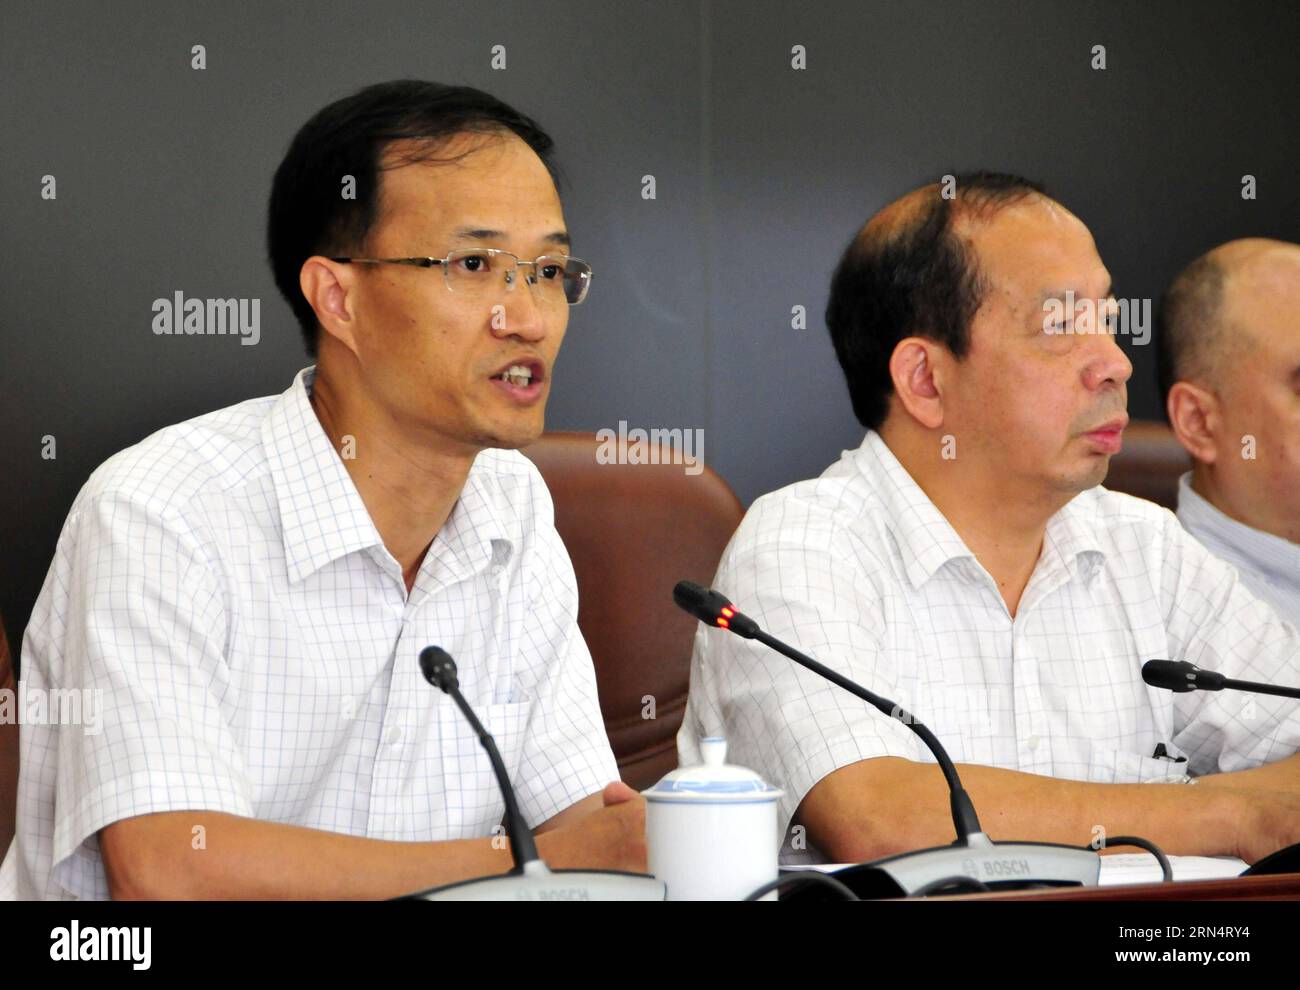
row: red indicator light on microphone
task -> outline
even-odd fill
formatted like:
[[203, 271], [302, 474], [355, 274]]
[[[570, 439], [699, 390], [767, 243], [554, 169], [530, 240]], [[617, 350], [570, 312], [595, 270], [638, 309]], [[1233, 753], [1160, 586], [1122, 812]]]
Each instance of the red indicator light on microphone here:
[[720, 610], [722, 615], [728, 619], [735, 614], [734, 609], [729, 606], [723, 606]]
[[725, 628], [729, 628], [729, 622], [727, 618], [723, 617], [719, 617], [716, 621], [716, 624], [720, 627]]

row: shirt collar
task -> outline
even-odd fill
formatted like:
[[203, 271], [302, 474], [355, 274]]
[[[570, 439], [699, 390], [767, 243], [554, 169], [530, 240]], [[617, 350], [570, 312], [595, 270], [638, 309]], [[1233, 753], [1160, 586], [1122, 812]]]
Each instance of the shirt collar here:
[[1071, 572], [1083, 580], [1089, 580], [1104, 563], [1106, 555], [1100, 536], [1105, 523], [1101, 517], [1097, 495], [1099, 487], [1081, 492], [1050, 517], [1045, 528], [1044, 541], [1040, 564]]
[[430, 572], [434, 580], [448, 585], [489, 568], [499, 569], [509, 560], [514, 548], [514, 539], [505, 521], [513, 515], [490, 464], [492, 458], [500, 456], [500, 452], [488, 449], [480, 452], [473, 463], [449, 519], [436, 536], [420, 570]]
[[1192, 488], [1190, 481], [1192, 475], [1190, 471], [1179, 476], [1177, 516], [1187, 531], [1219, 556], [1247, 569], [1289, 584], [1294, 583], [1300, 571], [1300, 545], [1250, 526], [1228, 516]]
[[[394, 563], [350, 475], [316, 415], [309, 398], [315, 375], [315, 365], [300, 370], [291, 386], [278, 398], [262, 427], [262, 441], [275, 487], [283, 534], [283, 543], [289, 579], [296, 583], [332, 561], [358, 550], [370, 549], [378, 561]], [[494, 564], [501, 565], [509, 558], [513, 543], [503, 521], [501, 508], [502, 494], [485, 459], [492, 451], [484, 451], [476, 458], [449, 519], [436, 536], [421, 566], [421, 573], [429, 572], [438, 583], [451, 583]]]
[[975, 557], [952, 526], [910, 475], [876, 431], [869, 430], [857, 453], [865, 460], [866, 473], [883, 499], [893, 534], [898, 544], [906, 574], [914, 588], [918, 588], [950, 560]]
[[[908, 578], [914, 588], [919, 588], [949, 561], [965, 559], [977, 565], [975, 556], [948, 520], [919, 486], [876, 431], [870, 430], [859, 449], [859, 455], [867, 459], [869, 473], [883, 499]], [[1071, 500], [1047, 521], [1039, 566], [1072, 569], [1082, 578], [1089, 578], [1104, 559], [1099, 537], [1095, 505], [1086, 492]], [[973, 566], [968, 569], [972, 577], [980, 572], [981, 568]]]

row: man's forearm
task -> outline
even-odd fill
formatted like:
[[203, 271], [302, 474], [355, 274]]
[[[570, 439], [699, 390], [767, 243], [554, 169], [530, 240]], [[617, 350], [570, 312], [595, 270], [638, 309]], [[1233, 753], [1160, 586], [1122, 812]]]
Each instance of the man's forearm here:
[[[1080, 846], [1124, 834], [1146, 837], [1171, 855], [1235, 855], [1234, 795], [1217, 788], [1171, 784], [1098, 784], [1072, 781], [984, 766], [962, 764], [957, 767], [986, 833], [993, 839], [1053, 842]], [[809, 840], [836, 862], [859, 862], [921, 848], [951, 843], [954, 837], [947, 786], [938, 765], [882, 757], [844, 767], [819, 781], [802, 802], [796, 820], [808, 828]]]
[[[101, 831], [101, 848], [114, 898], [275, 899], [384, 899], [474, 877], [504, 873], [513, 866], [506, 837], [428, 842], [383, 841], [217, 813], [174, 812], [123, 820]], [[557, 833], [537, 836], [538, 847], [543, 856]]]

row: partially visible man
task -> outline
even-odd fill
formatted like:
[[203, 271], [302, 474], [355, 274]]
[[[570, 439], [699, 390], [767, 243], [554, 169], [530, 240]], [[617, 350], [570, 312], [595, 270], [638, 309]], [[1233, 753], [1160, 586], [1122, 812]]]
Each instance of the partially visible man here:
[[1227, 242], [1195, 260], [1175, 278], [1161, 300], [1157, 321], [1157, 369], [1167, 416], [1178, 439], [1193, 458], [1193, 470], [1180, 477], [1177, 515], [1184, 526], [1213, 552], [1234, 565], [1248, 588], [1271, 603], [1283, 618], [1300, 625], [1300, 245], [1260, 237]]
[[[1300, 682], [1300, 633], [1244, 588], [1232, 568], [1189, 537], [1167, 509], [1100, 487], [1124, 431], [1129, 360], [1113, 336], [1118, 311], [1109, 276], [1086, 225], [1038, 186], [1012, 175], [978, 173], [957, 178], [954, 199], [937, 183], [910, 193], [873, 216], [846, 250], [831, 285], [826, 321], [866, 438], [816, 479], [800, 482], [756, 500], [723, 555], [715, 585], [772, 633], [916, 714], [946, 745], [991, 837], [1085, 844], [1119, 834], [1144, 835], [1172, 854], [1235, 854], [1251, 862], [1300, 840], [1300, 707], [1290, 700], [1222, 694], [1176, 694], [1146, 686], [1140, 672], [1145, 659], [1175, 657], [1249, 681]], [[948, 789], [932, 757], [908, 727], [752, 641], [703, 625], [697, 635], [687, 714], [678, 740], [682, 763], [699, 762], [699, 738], [724, 734], [733, 758], [785, 789], [781, 812], [785, 860], [857, 862], [952, 841]]]
[[622, 783], [604, 731], [590, 657], [577, 626], [575, 574], [553, 524], [553, 505], [538, 471], [515, 449], [538, 438], [570, 307], [584, 298], [591, 269], [573, 257], [549, 161], [551, 141], [533, 121], [481, 91], [415, 80], [372, 86], [321, 110], [297, 133], [273, 181], [267, 230], [271, 267], [316, 360], [282, 395], [252, 400], [164, 429], [101, 465], [75, 500], [23, 641], [22, 676], [31, 690], [82, 691], [98, 711], [97, 724], [24, 724], [17, 838], [0, 872], [0, 893], [27, 898], [382, 898], [509, 868], [509, 850], [500, 833], [504, 802], [475, 734], [451, 700], [422, 679], [417, 656], [436, 643], [458, 659], [460, 687], [498, 745], [542, 855], [556, 866], [645, 869], [643, 800]]

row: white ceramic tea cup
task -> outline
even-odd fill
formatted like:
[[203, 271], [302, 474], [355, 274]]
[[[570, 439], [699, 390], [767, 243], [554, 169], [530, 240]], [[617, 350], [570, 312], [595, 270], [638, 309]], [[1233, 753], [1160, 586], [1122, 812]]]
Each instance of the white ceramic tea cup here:
[[[718, 736], [700, 740], [704, 764], [673, 770], [643, 794], [647, 800], [646, 819], [649, 872], [667, 885], [667, 900], [739, 900], [778, 876], [779, 838], [777, 834], [777, 807], [783, 791], [768, 784], [750, 769], [725, 763], [726, 741]], [[775, 891], [764, 899], [776, 899]]]

